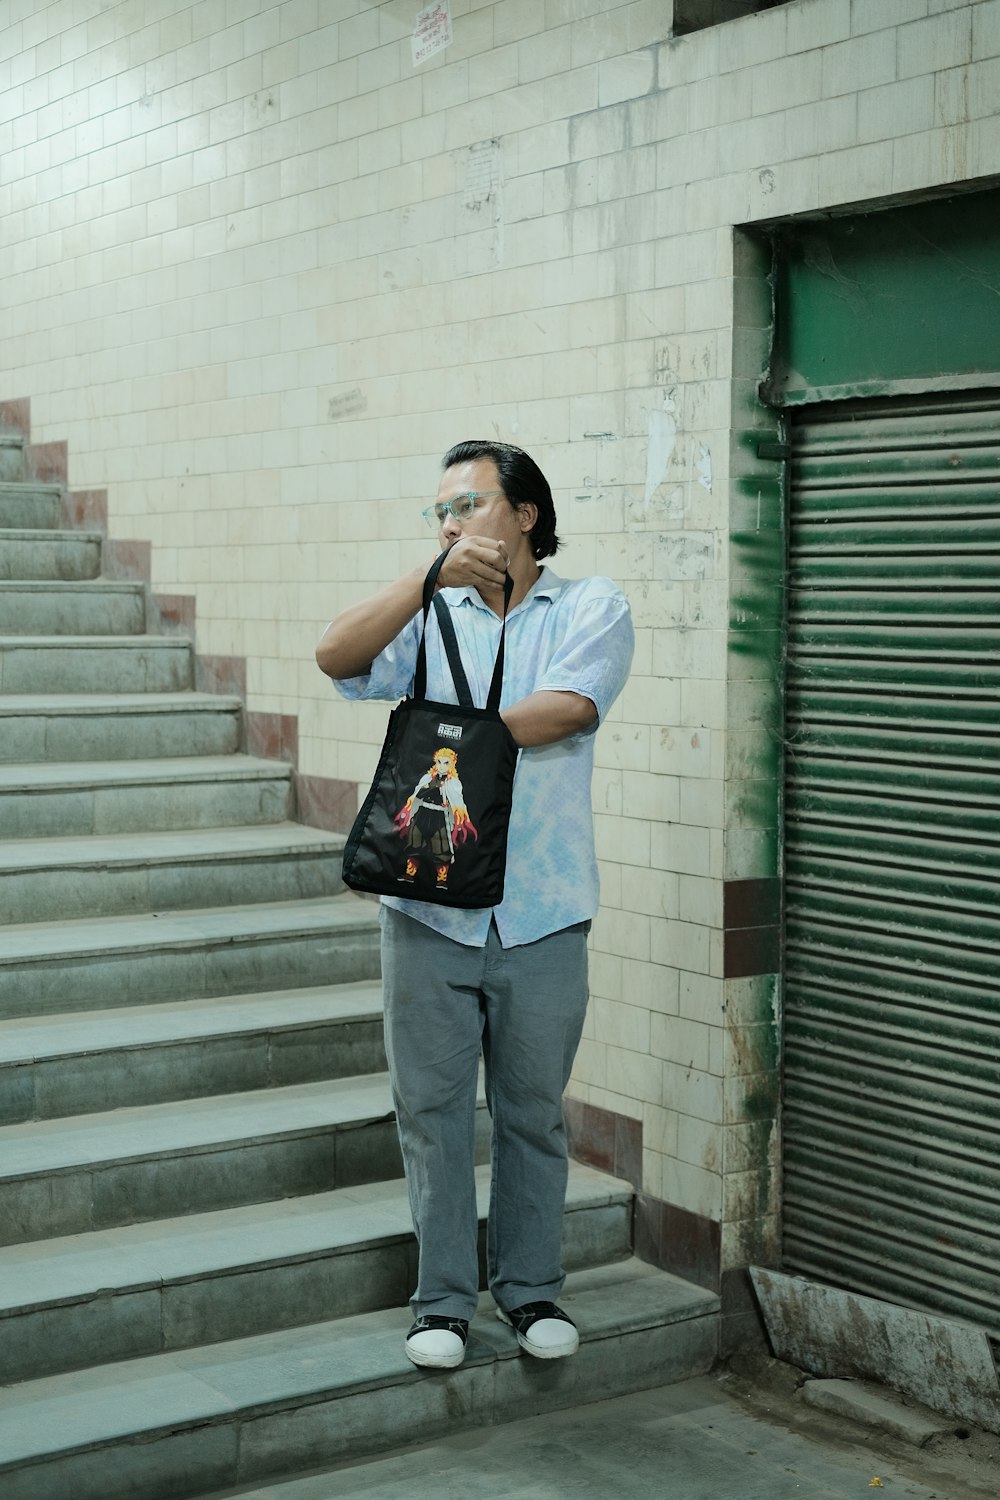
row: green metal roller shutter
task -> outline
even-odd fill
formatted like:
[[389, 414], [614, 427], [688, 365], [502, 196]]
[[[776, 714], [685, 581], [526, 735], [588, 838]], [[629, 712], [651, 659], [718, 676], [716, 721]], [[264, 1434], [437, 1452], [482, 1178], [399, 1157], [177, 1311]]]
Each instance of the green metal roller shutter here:
[[972, 1320], [1000, 1339], [1000, 573], [1000, 396], [841, 403], [798, 412], [792, 430], [787, 708], [784, 1262], [787, 1269], [904, 1305]]

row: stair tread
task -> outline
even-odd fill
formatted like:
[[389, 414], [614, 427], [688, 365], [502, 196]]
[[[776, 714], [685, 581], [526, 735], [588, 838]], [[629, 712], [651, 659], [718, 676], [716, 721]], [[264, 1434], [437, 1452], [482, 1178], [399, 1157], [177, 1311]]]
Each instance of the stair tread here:
[[57, 959], [68, 955], [139, 951], [170, 946], [199, 946], [207, 942], [225, 942], [271, 936], [328, 931], [348, 932], [373, 928], [377, 922], [377, 905], [363, 898], [347, 893], [303, 900], [172, 911], [159, 914], [90, 918], [29, 924], [14, 924], [4, 927], [0, 964], [13, 961]]
[[50, 762], [0, 762], [0, 792], [31, 790], [64, 786], [74, 788], [147, 782], [270, 777], [288, 777], [291, 767], [285, 762], [236, 753], [231, 754], [127, 760]]
[[103, 533], [99, 530], [9, 527], [0, 527], [0, 542], [24, 540], [63, 541], [81, 541], [91, 543], [103, 543], [105, 539]]
[[312, 1027], [321, 1022], [365, 1019], [382, 1013], [381, 981], [369, 980], [345, 984], [236, 995], [195, 1000], [0, 1021], [0, 1064], [43, 1062], [71, 1056], [208, 1039], [276, 1028]]
[[290, 820], [271, 824], [183, 830], [148, 833], [144, 831], [103, 835], [97, 834], [21, 839], [0, 844], [0, 875], [31, 870], [130, 866], [202, 860], [236, 859], [262, 853], [273, 856], [293, 852], [328, 851], [332, 857], [342, 850], [346, 836], [313, 828]]
[[143, 634], [124, 636], [94, 635], [27, 634], [23, 635], [0, 635], [0, 649], [57, 649], [62, 651], [86, 649], [133, 650], [165, 649], [191, 651], [191, 641], [187, 636]]
[[[0, 1248], [0, 1310], [9, 1314], [88, 1299], [112, 1288], [120, 1294], [168, 1281], [179, 1282], [328, 1252], [412, 1235], [412, 1219], [404, 1180], [392, 1179], [289, 1200], [282, 1200]], [[574, 1162], [570, 1166], [566, 1204], [568, 1211], [627, 1201], [633, 1195], [630, 1184]], [[476, 1170], [479, 1217], [484, 1219], [489, 1202], [490, 1168], [483, 1165]]]
[[98, 577], [84, 580], [73, 579], [69, 580], [7, 579], [0, 580], [0, 592], [13, 592], [66, 593], [99, 591], [104, 593], [143, 594], [145, 586], [141, 581], [117, 580]]
[[[199, 1348], [162, 1354], [28, 1382], [0, 1392], [0, 1467], [99, 1446], [122, 1439], [187, 1428], [242, 1413], [279, 1408], [364, 1387], [418, 1385], [427, 1377], [408, 1363], [402, 1348], [408, 1313], [402, 1309], [390, 1309]], [[584, 1344], [635, 1330], [718, 1314], [716, 1296], [634, 1259], [570, 1274], [561, 1302], [578, 1323]], [[495, 1320], [491, 1299], [484, 1295], [470, 1334], [466, 1368], [520, 1356], [512, 1331]]]
[[0, 716], [83, 714], [129, 713], [138, 708], [147, 713], [201, 710], [231, 711], [241, 706], [242, 700], [236, 695], [223, 695], [194, 691], [155, 693], [118, 693], [68, 694], [64, 693], [0, 694]]
[[260, 1140], [387, 1118], [393, 1111], [387, 1074], [374, 1073], [149, 1105], [132, 1106], [108, 1111], [0, 1127], [0, 1181], [90, 1166], [209, 1150], [224, 1144], [247, 1140]]

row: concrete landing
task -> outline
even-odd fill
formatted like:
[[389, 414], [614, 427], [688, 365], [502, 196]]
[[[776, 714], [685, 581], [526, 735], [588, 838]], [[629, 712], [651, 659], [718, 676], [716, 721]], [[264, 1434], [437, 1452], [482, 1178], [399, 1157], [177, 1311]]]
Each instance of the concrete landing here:
[[859, 1500], [865, 1496], [905, 1496], [909, 1500], [955, 1500], [958, 1491], [908, 1478], [876, 1444], [870, 1451], [823, 1443], [754, 1415], [728, 1396], [713, 1377], [701, 1376], [676, 1384], [474, 1432], [455, 1432], [419, 1446], [271, 1486], [249, 1486], [217, 1492], [204, 1500], [405, 1500], [633, 1500]]

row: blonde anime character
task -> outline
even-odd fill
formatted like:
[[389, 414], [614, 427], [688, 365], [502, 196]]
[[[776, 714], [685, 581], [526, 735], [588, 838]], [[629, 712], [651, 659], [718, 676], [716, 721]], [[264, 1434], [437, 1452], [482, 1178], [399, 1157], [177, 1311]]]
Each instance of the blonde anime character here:
[[410, 883], [416, 879], [422, 859], [432, 861], [435, 868], [435, 884], [438, 889], [446, 889], [449, 871], [457, 848], [468, 838], [478, 839], [478, 833], [468, 814], [462, 785], [457, 772], [457, 753], [451, 748], [443, 747], [435, 751], [432, 765], [421, 779], [394, 820], [396, 828], [406, 841], [406, 860], [401, 882]]

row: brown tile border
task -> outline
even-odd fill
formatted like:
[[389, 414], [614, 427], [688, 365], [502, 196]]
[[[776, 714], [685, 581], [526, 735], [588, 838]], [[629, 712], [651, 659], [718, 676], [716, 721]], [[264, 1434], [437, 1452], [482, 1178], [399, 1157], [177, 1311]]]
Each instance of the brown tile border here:
[[175, 634], [187, 636], [193, 639], [196, 622], [196, 599], [194, 595], [170, 595], [149, 593], [149, 616], [148, 627], [152, 633], [171, 635]]
[[25, 443], [24, 450], [25, 464], [27, 475], [31, 480], [40, 483], [65, 485], [68, 478], [68, 444], [64, 441], [39, 444]]
[[739, 978], [781, 972], [781, 917], [782, 883], [778, 877], [755, 879], [725, 881], [723, 891], [723, 974], [725, 978]]
[[296, 765], [298, 757], [298, 716], [245, 710], [246, 740], [247, 752], [262, 758], [286, 761]]
[[780, 922], [782, 893], [781, 880], [777, 877], [725, 881], [723, 896], [723, 924], [725, 929], [750, 928], [776, 925]]
[[630, 1182], [638, 1192], [642, 1185], [642, 1122], [568, 1097], [564, 1101], [564, 1113], [570, 1152], [577, 1160]]
[[563, 1101], [570, 1152], [574, 1159], [630, 1182], [635, 1191], [633, 1241], [635, 1254], [641, 1259], [715, 1292], [720, 1288], [721, 1224], [642, 1193], [642, 1149], [643, 1131], [642, 1122], [569, 1097]]
[[106, 537], [102, 547], [102, 576], [109, 579], [149, 582], [151, 574], [151, 545], [148, 541], [119, 539]]
[[15, 432], [26, 438], [30, 435], [30, 398], [16, 398], [8, 401], [0, 401], [0, 431]]
[[95, 529], [107, 534], [107, 490], [88, 490], [72, 491], [66, 490], [63, 495], [62, 508], [62, 523], [68, 529]]
[[239, 697], [246, 703], [246, 658], [241, 656], [220, 656], [196, 653], [194, 659], [195, 666], [194, 677], [196, 691]]
[[720, 1223], [641, 1193], [636, 1194], [634, 1226], [634, 1248], [638, 1257], [662, 1269], [714, 1292], [720, 1291], [721, 1241], [722, 1227]]
[[358, 801], [358, 789], [356, 783], [296, 773], [295, 784], [298, 818], [306, 824], [333, 832], [348, 833], [356, 816]]

